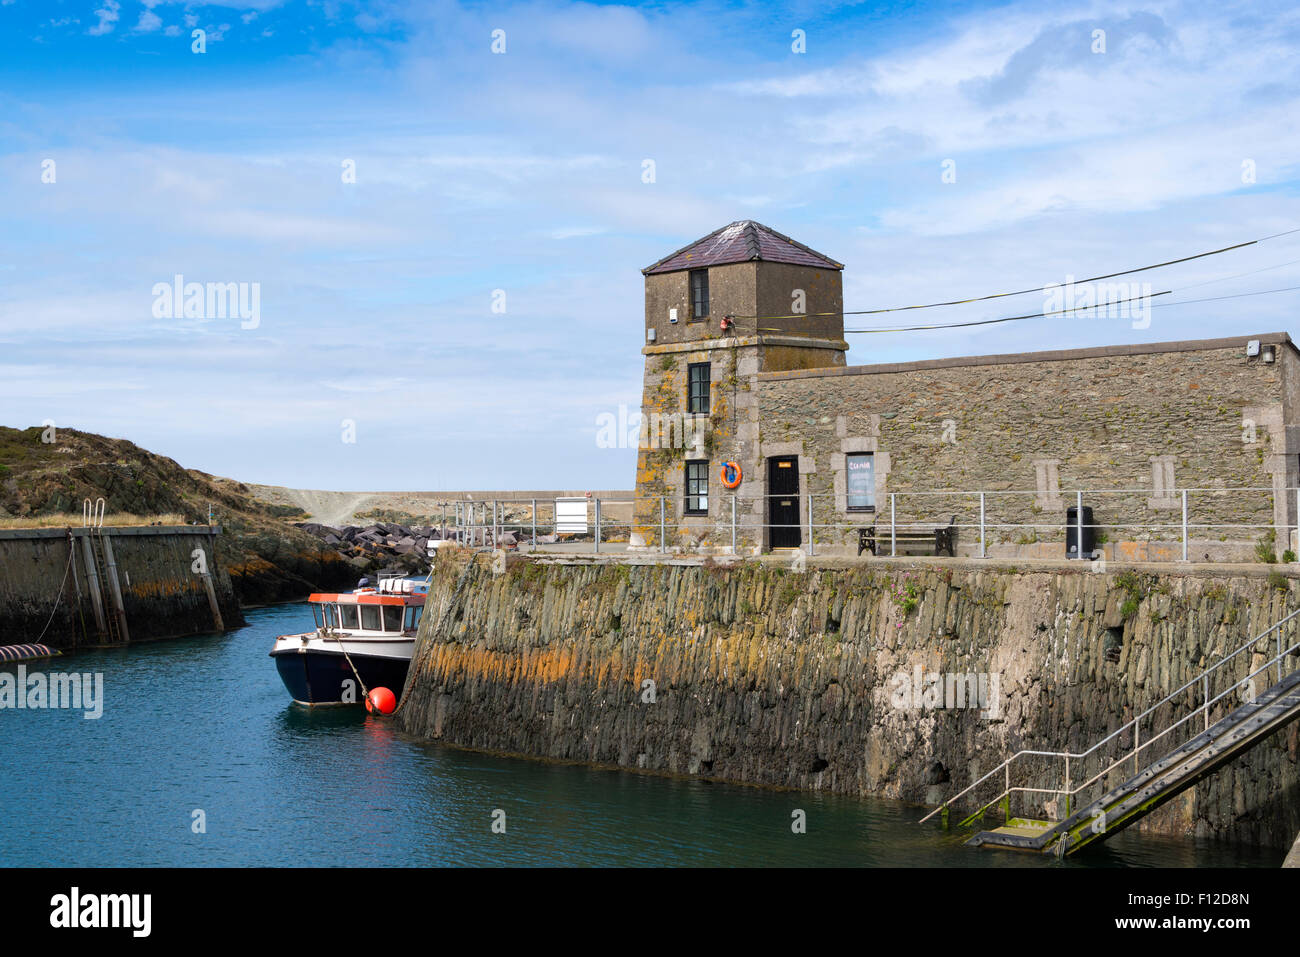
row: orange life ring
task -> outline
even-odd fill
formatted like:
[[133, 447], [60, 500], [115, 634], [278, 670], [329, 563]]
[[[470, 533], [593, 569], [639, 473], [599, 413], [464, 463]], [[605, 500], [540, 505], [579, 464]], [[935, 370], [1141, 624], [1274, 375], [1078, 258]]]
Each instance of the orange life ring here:
[[731, 461], [727, 461], [722, 467], [720, 475], [720, 479], [723, 486], [729, 489], [735, 489], [741, 484], [742, 478], [742, 471], [738, 463]]

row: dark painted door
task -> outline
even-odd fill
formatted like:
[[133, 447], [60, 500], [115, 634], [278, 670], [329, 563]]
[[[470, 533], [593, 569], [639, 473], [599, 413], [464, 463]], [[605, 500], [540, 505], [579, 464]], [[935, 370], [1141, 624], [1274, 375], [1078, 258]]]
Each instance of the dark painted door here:
[[768, 463], [768, 523], [770, 527], [770, 548], [795, 548], [801, 545], [798, 460], [796, 456], [770, 457]]

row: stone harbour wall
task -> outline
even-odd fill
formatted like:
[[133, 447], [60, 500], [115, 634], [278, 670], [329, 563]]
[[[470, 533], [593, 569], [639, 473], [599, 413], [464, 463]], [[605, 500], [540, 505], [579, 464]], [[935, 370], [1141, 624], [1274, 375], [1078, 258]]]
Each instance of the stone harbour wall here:
[[[1297, 584], [1279, 575], [1019, 569], [961, 560], [813, 568], [801, 574], [765, 561], [734, 565], [522, 560], [493, 563], [450, 555], [440, 558], [397, 720], [411, 734], [471, 748], [761, 785], [877, 795], [919, 803], [938, 803], [1022, 748], [1081, 751], [1283, 616], [1296, 600]], [[1292, 725], [1143, 820], [1141, 827], [1166, 834], [1207, 835], [1285, 848], [1300, 828], [1300, 723]], [[996, 676], [983, 707], [928, 708], [911, 693], [918, 668], [922, 674]], [[1223, 690], [1266, 660], [1260, 653], [1240, 655], [1214, 690]], [[1287, 646], [1299, 637], [1290, 624], [1283, 629]]]
[[[218, 553], [219, 527], [138, 527], [102, 529], [111, 541], [129, 640], [134, 642], [216, 631], [208, 590], [202, 576], [195, 572], [194, 550], [201, 547], [220, 615], [226, 629], [245, 623], [229, 575]], [[19, 644], [40, 641], [63, 651], [112, 643], [99, 631], [88, 580], [83, 543], [86, 529], [0, 530], [0, 644]], [[105, 614], [112, 607], [109, 586], [102, 585]], [[74, 567], [69, 566], [70, 531], [74, 550]]]

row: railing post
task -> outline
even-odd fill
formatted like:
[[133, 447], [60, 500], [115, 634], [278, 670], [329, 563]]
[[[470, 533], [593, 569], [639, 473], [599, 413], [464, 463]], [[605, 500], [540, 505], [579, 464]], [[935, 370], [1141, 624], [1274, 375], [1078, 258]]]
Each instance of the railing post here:
[[1204, 720], [1204, 729], [1208, 730], [1210, 721], [1209, 708], [1210, 698], [1209, 681], [1208, 672], [1203, 675], [1203, 697], [1205, 713]]
[[1135, 717], [1134, 722], [1134, 775], [1138, 774], [1138, 757], [1140, 734], [1140, 718]]
[[1065, 812], [1064, 817], [1069, 817], [1071, 805], [1071, 786], [1070, 763], [1069, 753], [1067, 752], [1065, 756]]
[[1083, 517], [1082, 490], [1077, 490], [1076, 495], [1076, 558], [1083, 559], [1083, 552], [1082, 548], [1083, 542]]
[[601, 500], [597, 497], [594, 501], [594, 516], [595, 520], [594, 537], [594, 552], [598, 553], [599, 549], [601, 534]]
[[1188, 493], [1186, 489], [1183, 489], [1181, 495], [1182, 519], [1182, 562], [1188, 562]]
[[890, 492], [890, 554], [893, 558], [896, 553], [896, 520], [895, 493]]
[[537, 501], [535, 498], [531, 500], [531, 517], [532, 523], [531, 546], [534, 550], [536, 548], [537, 522]]
[[808, 526], [808, 556], [814, 555], [814, 544], [813, 535], [814, 531], [813, 506], [813, 495], [810, 491], [807, 496]]
[[980, 558], [987, 558], [986, 545], [986, 509], [985, 492], [981, 491], [979, 494], [980, 502]]
[[1008, 762], [1005, 767], [1005, 772], [1004, 777], [1005, 781], [1004, 794], [1004, 823], [1010, 820], [1010, 763]]
[[736, 529], [736, 497], [733, 493], [731, 497], [731, 550], [733, 557], [736, 553], [737, 542]]
[[665, 498], [660, 495], [659, 502], [659, 544], [661, 553], [667, 552], [666, 546], [665, 531], [666, 527], [665, 518]]

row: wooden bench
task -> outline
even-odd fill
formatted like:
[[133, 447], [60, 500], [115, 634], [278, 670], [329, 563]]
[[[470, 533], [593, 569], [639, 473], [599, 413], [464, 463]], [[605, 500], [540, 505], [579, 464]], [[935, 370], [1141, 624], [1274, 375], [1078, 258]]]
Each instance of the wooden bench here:
[[[906, 545], [925, 545], [933, 547], [933, 555], [938, 556], [943, 552], [955, 557], [954, 545], [956, 528], [955, 521], [956, 516], [953, 515], [949, 525], [930, 528], [907, 527], [895, 529], [894, 540], [899, 551]], [[888, 547], [890, 540], [889, 528], [885, 528], [882, 532], [877, 533], [877, 526], [873, 525], [868, 527], [859, 528], [858, 556], [868, 549], [873, 556], [879, 557], [878, 547]]]

